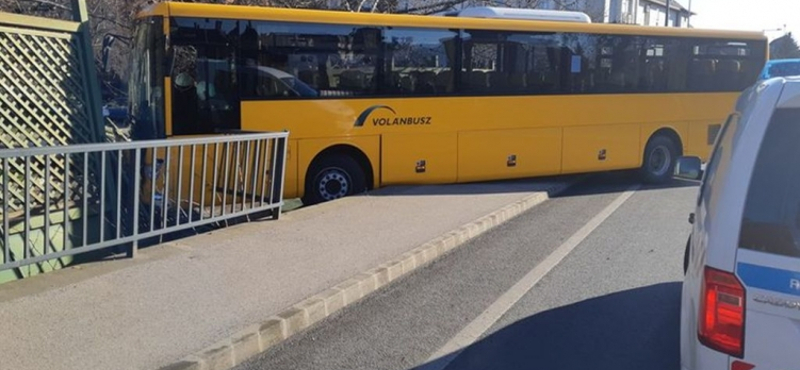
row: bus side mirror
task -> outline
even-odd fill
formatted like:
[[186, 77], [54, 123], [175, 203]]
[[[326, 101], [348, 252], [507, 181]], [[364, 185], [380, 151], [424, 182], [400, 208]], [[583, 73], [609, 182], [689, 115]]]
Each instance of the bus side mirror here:
[[696, 181], [701, 180], [703, 175], [702, 162], [699, 157], [687, 156], [678, 158], [675, 168], [674, 177], [678, 179]]
[[102, 45], [102, 67], [105, 72], [108, 72], [108, 66], [110, 50], [116, 41], [116, 37], [112, 35], [107, 35], [103, 38]]

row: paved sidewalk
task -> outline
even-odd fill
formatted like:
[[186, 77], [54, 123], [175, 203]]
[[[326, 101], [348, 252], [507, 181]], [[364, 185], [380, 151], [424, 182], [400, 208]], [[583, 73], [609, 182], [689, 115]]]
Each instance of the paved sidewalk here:
[[261, 322], [289, 306], [392, 259], [464, 224], [539, 192], [565, 185], [572, 179], [556, 178], [546, 180], [439, 186], [396, 187], [288, 213], [278, 222], [253, 222], [143, 250], [137, 259], [98, 263], [0, 286], [0, 369], [154, 369], [174, 362], [203, 349], [247, 326]]

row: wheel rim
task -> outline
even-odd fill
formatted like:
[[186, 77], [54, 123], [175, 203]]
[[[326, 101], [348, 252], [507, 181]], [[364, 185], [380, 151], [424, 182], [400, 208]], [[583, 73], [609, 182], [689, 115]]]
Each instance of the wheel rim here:
[[651, 151], [651, 155], [649, 156], [648, 167], [651, 174], [658, 176], [662, 176], [666, 174], [669, 170], [672, 161], [669, 149], [665, 146], [661, 145], [656, 147]]
[[322, 171], [318, 177], [317, 188], [321, 198], [326, 201], [342, 198], [347, 195], [351, 187], [351, 181], [349, 176], [346, 172], [339, 168], [329, 168]]

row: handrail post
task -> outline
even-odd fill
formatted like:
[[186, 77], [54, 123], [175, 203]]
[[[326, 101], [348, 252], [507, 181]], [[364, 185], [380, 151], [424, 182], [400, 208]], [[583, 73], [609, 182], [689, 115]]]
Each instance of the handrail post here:
[[[134, 180], [132, 185], [133, 199], [133, 214], [131, 218], [132, 222], [132, 236], [136, 236], [139, 231], [139, 225], [140, 221], [139, 216], [139, 208], [141, 192], [140, 186], [141, 180], [140, 178], [141, 174], [141, 154], [145, 150], [136, 148], [134, 151]], [[127, 257], [131, 258], [135, 258], [138, 252], [138, 244], [139, 238], [135, 238], [132, 242], [128, 252]]]
[[281, 205], [283, 198], [283, 193], [285, 173], [285, 164], [288, 147], [288, 137], [283, 137], [274, 139], [277, 146], [276, 151], [277, 156], [274, 159], [275, 163], [274, 172], [271, 179], [270, 204], [274, 205], [278, 203], [278, 206], [272, 210], [272, 219], [278, 220], [282, 211]]

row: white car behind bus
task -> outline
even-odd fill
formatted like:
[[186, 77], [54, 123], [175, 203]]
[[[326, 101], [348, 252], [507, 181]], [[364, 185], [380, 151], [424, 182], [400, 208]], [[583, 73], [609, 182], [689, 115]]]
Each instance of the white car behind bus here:
[[686, 275], [683, 287], [681, 321], [681, 362], [683, 370], [781, 370], [800, 369], [800, 79], [779, 79], [767, 81], [745, 92], [717, 138], [716, 146], [703, 176], [698, 158], [680, 158], [676, 170], [677, 177], [688, 179], [703, 179], [693, 220], [693, 232], [687, 245], [685, 263]]

